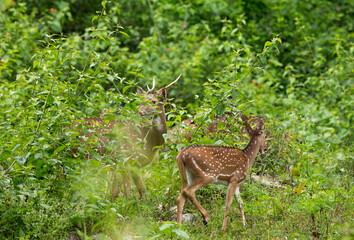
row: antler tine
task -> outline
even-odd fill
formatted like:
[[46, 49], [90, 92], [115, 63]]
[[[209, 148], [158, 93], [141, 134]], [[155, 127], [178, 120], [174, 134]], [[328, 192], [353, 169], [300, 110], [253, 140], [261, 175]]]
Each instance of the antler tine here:
[[151, 92], [155, 87], [155, 75], [153, 78], [153, 85], [151, 89], [150, 89], [148, 85], [147, 87], [149, 92]]
[[168, 85], [164, 87], [165, 89], [169, 87], [178, 81], [182, 74], [180, 74], [177, 79]]

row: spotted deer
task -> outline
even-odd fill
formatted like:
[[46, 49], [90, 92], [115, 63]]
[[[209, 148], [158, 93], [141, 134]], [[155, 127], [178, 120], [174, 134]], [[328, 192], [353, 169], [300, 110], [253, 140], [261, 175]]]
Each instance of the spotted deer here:
[[[141, 170], [148, 164], [153, 161], [158, 150], [156, 147], [162, 145], [164, 142], [163, 134], [167, 133], [167, 129], [164, 104], [167, 98], [167, 93], [166, 89], [178, 81], [181, 75], [175, 81], [153, 93], [155, 86], [155, 79], [154, 77], [152, 89], [148, 88], [147, 92], [140, 88], [137, 89], [137, 93], [143, 98], [143, 104], [139, 107], [138, 112], [142, 118], [141, 123], [136, 125], [121, 121], [105, 120], [103, 116], [99, 118], [88, 118], [81, 120], [73, 121], [73, 129], [80, 132], [80, 141], [86, 144], [96, 136], [96, 139], [93, 141], [95, 150], [100, 153], [111, 154], [113, 157], [117, 155], [117, 152], [123, 152], [128, 159], [122, 167], [123, 172], [123, 177], [124, 193], [125, 197], [129, 197], [131, 193], [131, 178], [133, 179], [141, 198], [145, 200], [145, 185], [142, 176], [136, 171], [131, 171], [132, 166]], [[113, 173], [113, 182], [111, 190], [112, 199], [116, 198], [120, 191], [120, 184], [118, 176], [122, 171]], [[107, 146], [112, 143], [112, 135], [118, 146], [111, 146], [110, 151], [107, 150]], [[85, 129], [86, 135], [84, 134], [82, 129]]]
[[193, 145], [183, 149], [179, 153], [177, 157], [177, 163], [181, 179], [181, 192], [177, 199], [177, 222], [182, 225], [182, 213], [185, 202], [187, 198], [194, 204], [201, 213], [205, 224], [210, 220], [207, 212], [198, 201], [195, 196], [195, 192], [199, 189], [211, 183], [218, 184], [223, 184], [228, 186], [226, 201], [226, 207], [222, 229], [224, 233], [227, 229], [227, 224], [229, 217], [230, 208], [234, 193], [239, 204], [239, 209], [242, 216], [243, 224], [246, 225], [246, 220], [244, 215], [243, 204], [240, 194], [239, 188], [241, 184], [245, 179], [247, 174], [255, 160], [256, 156], [260, 149], [263, 151], [267, 149], [264, 128], [264, 119], [259, 119], [256, 129], [253, 129], [246, 120], [245, 122], [246, 128], [250, 136], [250, 140], [247, 146], [242, 150], [233, 147], [217, 146]]

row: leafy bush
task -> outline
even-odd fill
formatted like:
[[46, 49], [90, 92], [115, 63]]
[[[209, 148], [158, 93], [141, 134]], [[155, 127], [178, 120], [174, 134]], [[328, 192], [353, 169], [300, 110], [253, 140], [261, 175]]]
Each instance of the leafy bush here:
[[[353, 187], [353, 116], [352, 111], [353, 95], [353, 3], [349, 1], [312, 0], [307, 2], [262, 0], [212, 1], [158, 1], [154, 0], [113, 2], [103, 1], [33, 1], [0, 1], [0, 226], [0, 236], [9, 239], [51, 239], [64, 238], [75, 230], [82, 238], [100, 234], [122, 239], [124, 235], [163, 238], [232, 238], [236, 234], [242, 238], [349, 238], [353, 236]], [[107, 187], [109, 169], [119, 166], [125, 159], [97, 154], [91, 146], [84, 146], [76, 139], [77, 133], [65, 129], [76, 119], [99, 116], [104, 109], [109, 112], [107, 118], [138, 122], [137, 110], [141, 100], [135, 93], [136, 86], [148, 86], [152, 77], [157, 75], [157, 86], [165, 86], [181, 73], [183, 78], [168, 90], [167, 117], [169, 129], [179, 126], [183, 119], [194, 119], [199, 125], [192, 138], [193, 143], [226, 145], [244, 147], [248, 142], [237, 136], [237, 128], [230, 134], [205, 135], [202, 128], [216, 116], [224, 113], [251, 112], [266, 118], [269, 135], [269, 152], [257, 159], [250, 174], [264, 176], [274, 180], [269, 184], [247, 180], [242, 188], [248, 226], [243, 229], [238, 213], [233, 217], [229, 232], [222, 236], [219, 232], [225, 195], [225, 190], [217, 186], [209, 186], [198, 193], [202, 204], [209, 210], [212, 220], [206, 228], [198, 218], [182, 230], [170, 222], [174, 216], [173, 207], [179, 191], [179, 174], [174, 160], [181, 148], [191, 144], [185, 139], [168, 141], [160, 151], [160, 161], [145, 168], [148, 201], [121, 197], [110, 203]], [[187, 204], [186, 211], [196, 211]], [[276, 188], [275, 179], [282, 186]]]

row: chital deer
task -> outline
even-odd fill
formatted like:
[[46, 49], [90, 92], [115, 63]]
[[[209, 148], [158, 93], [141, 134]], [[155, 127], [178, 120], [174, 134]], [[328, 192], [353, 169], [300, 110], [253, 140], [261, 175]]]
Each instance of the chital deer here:
[[[81, 136], [79, 140], [87, 144], [89, 139], [92, 139], [95, 135], [98, 138], [95, 147], [96, 151], [103, 153], [107, 153], [106, 147], [110, 142], [108, 135], [115, 135], [118, 140], [118, 146], [113, 146], [111, 152], [113, 157], [119, 152], [128, 152], [129, 159], [123, 167], [124, 172], [123, 176], [124, 192], [125, 197], [129, 197], [131, 188], [130, 177], [133, 179], [141, 198], [145, 200], [145, 185], [142, 176], [134, 171], [130, 171], [131, 164], [140, 170], [154, 159], [157, 151], [155, 147], [164, 144], [163, 134], [167, 133], [167, 129], [164, 104], [167, 98], [167, 94], [166, 89], [178, 81], [180, 75], [175, 81], [153, 93], [155, 85], [155, 78], [153, 82], [153, 87], [146, 92], [139, 87], [136, 92], [141, 95], [144, 99], [143, 103], [140, 107], [138, 111], [143, 120], [138, 126], [119, 121], [107, 121], [103, 118], [87, 118], [83, 120], [78, 120], [73, 123], [73, 126], [76, 131], [80, 131]], [[115, 199], [118, 195], [120, 191], [119, 183], [117, 182], [118, 176], [114, 172], [113, 181], [113, 185], [111, 190], [112, 198]], [[82, 128], [85, 128], [88, 133], [85, 137]]]
[[179, 169], [181, 180], [181, 192], [177, 200], [177, 222], [182, 225], [182, 213], [186, 198], [190, 199], [201, 213], [205, 223], [209, 222], [209, 217], [207, 212], [198, 201], [195, 196], [195, 192], [199, 189], [211, 183], [228, 185], [228, 189], [226, 199], [226, 207], [222, 229], [225, 232], [227, 228], [227, 224], [229, 217], [230, 208], [233, 198], [234, 193], [240, 205], [239, 208], [242, 216], [243, 224], [246, 225], [243, 207], [243, 203], [241, 198], [239, 189], [240, 185], [245, 179], [249, 170], [254, 162], [257, 154], [260, 149], [263, 151], [267, 149], [264, 128], [264, 123], [262, 119], [259, 119], [255, 130], [245, 121], [246, 128], [250, 136], [250, 140], [247, 146], [242, 150], [231, 147], [215, 146], [193, 145], [183, 149], [179, 153], [177, 157], [177, 164]]

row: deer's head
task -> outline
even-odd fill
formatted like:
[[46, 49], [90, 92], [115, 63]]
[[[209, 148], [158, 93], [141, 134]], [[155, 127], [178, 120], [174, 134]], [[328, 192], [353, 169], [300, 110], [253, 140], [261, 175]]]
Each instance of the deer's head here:
[[243, 114], [240, 118], [244, 121], [246, 128], [251, 140], [252, 138], [256, 139], [254, 140], [259, 142], [260, 149], [262, 154], [268, 149], [268, 147], [266, 143], [266, 135], [264, 129], [265, 131], [265, 121], [264, 119], [259, 117], [256, 129], [254, 129], [250, 126], [248, 117], [247, 116]]
[[143, 118], [148, 117], [153, 117], [153, 115], [158, 114], [164, 111], [164, 104], [166, 101], [167, 97], [167, 93], [165, 88], [163, 88], [159, 90], [154, 93], [152, 93], [152, 89], [148, 91], [147, 92], [140, 88], [137, 88], [137, 93], [142, 96], [143, 100], [143, 104], [139, 107], [138, 112]]
[[138, 112], [143, 118], [149, 122], [150, 122], [151, 119], [151, 123], [155, 126], [166, 125], [165, 120], [165, 112], [164, 105], [167, 99], [167, 93], [166, 89], [172, 85], [177, 82], [181, 75], [179, 75], [179, 77], [174, 81], [168, 85], [158, 90], [154, 93], [153, 92], [153, 91], [155, 87], [155, 76], [153, 79], [153, 85], [151, 89], [148, 86], [148, 91], [144, 91], [143, 89], [139, 88], [137, 89], [137, 93], [141, 95], [143, 98], [143, 104], [139, 107]]

